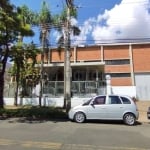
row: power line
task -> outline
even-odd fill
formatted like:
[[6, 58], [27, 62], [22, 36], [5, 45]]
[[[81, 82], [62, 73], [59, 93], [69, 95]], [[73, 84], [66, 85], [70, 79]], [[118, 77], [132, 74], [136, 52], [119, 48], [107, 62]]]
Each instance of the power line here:
[[[91, 6], [87, 5], [81, 5], [80, 3], [79, 7], [76, 3], [76, 8], [104, 8], [102, 6], [107, 3], [111, 3], [110, 2], [106, 2], [106, 0], [104, 4], [103, 2], [102, 4], [98, 6], [99, 5], [89, 5]], [[120, 2], [122, 3], [117, 3], [117, 5], [124, 5], [137, 4], [149, 5], [149, 2], [147, 1], [143, 1], [139, 2], [122, 2], [124, 3]]]

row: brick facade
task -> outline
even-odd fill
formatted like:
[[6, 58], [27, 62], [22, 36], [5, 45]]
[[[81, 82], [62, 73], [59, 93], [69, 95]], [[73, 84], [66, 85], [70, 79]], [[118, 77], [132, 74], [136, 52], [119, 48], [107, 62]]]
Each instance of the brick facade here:
[[[113, 86], [122, 86], [120, 85], [126, 86], [130, 86], [134, 85], [133, 79], [134, 80], [132, 75], [135, 73], [141, 73], [150, 72], [150, 44], [148, 43], [135, 43], [133, 44], [119, 44], [105, 45], [91, 46], [79, 47], [75, 47], [71, 49], [71, 62], [75, 62], [74, 63], [82, 61], [86, 63], [87, 62], [105, 62], [103, 73], [106, 74], [110, 74], [112, 78], [111, 82]], [[50, 58], [50, 63], [54, 63], [55, 62], [59, 63], [63, 63], [64, 59], [64, 50], [59, 51], [56, 49], [51, 49], [49, 54]], [[40, 60], [40, 56], [38, 56], [37, 58], [39, 62]], [[45, 62], [47, 58], [49, 57], [45, 57]]]

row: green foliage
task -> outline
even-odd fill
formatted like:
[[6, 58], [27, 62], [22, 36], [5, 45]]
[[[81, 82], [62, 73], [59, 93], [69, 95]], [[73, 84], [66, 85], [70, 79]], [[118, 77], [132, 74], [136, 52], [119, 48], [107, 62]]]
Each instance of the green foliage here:
[[39, 106], [29, 107], [30, 106], [26, 107], [11, 109], [0, 109], [0, 116], [1, 118], [18, 117], [24, 117], [32, 119], [66, 119], [67, 117], [67, 115], [62, 108], [46, 107], [37, 107]]
[[44, 1], [43, 1], [41, 9], [39, 13], [39, 17], [38, 17], [40, 25], [41, 24], [51, 23], [52, 19], [51, 21], [51, 13], [49, 9], [48, 4]]
[[[67, 22], [72, 20], [68, 20], [68, 12], [67, 12], [68, 10], [67, 9], [69, 8], [65, 7], [61, 13], [60, 15], [55, 15], [53, 18], [54, 26], [55, 24], [57, 26], [56, 30], [60, 33], [60, 38], [59, 38], [57, 43], [58, 45], [58, 49], [60, 54], [61, 47], [64, 47], [65, 40], [64, 35], [64, 31], [63, 33], [64, 28], [62, 28], [62, 25], [67, 28], [67, 25], [68, 23], [71, 24], [71, 22]], [[72, 32], [70, 33], [74, 36], [78, 36], [79, 35], [81, 31], [80, 30], [77, 26], [73, 25], [70, 25], [70, 28]], [[70, 18], [77, 18], [77, 10], [73, 7], [71, 7], [70, 10]]]
[[10, 75], [15, 76], [16, 78], [17, 83], [18, 87], [21, 87], [22, 91], [20, 96], [22, 97], [27, 96], [27, 94], [26, 90], [29, 86], [33, 87], [37, 85], [39, 81], [39, 69], [35, 67], [36, 61], [36, 57], [39, 52], [40, 54], [40, 50], [36, 48], [34, 44], [33, 43], [29, 44], [24, 44], [21, 42], [20, 42], [13, 46], [10, 54], [11, 60], [12, 62], [13, 60], [14, 64], [10, 69], [9, 71]]
[[18, 18], [22, 20], [22, 24], [25, 25], [27, 24], [32, 25], [37, 25], [37, 20], [36, 22], [37, 14], [38, 13], [31, 11], [33, 10], [31, 10], [25, 5], [22, 6], [17, 8], [18, 14]]

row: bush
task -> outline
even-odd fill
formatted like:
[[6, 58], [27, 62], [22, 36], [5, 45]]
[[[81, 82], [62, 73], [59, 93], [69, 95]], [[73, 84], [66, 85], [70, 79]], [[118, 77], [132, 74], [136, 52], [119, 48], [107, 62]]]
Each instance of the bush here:
[[34, 119], [65, 119], [67, 118], [67, 114], [66, 113], [62, 108], [46, 107], [37, 107], [33, 106], [35, 107], [25, 107], [21, 108], [9, 109], [0, 109], [0, 117], [4, 118], [17, 117], [24, 117]]

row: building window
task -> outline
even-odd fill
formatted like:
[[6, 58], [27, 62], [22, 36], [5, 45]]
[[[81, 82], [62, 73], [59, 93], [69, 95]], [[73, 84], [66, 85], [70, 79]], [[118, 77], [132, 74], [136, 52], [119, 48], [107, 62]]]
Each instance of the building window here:
[[131, 77], [131, 74], [129, 73], [109, 73], [110, 76], [115, 78], [116, 77]]
[[130, 60], [128, 59], [121, 59], [119, 60], [105, 60], [106, 65], [119, 65], [130, 64]]

